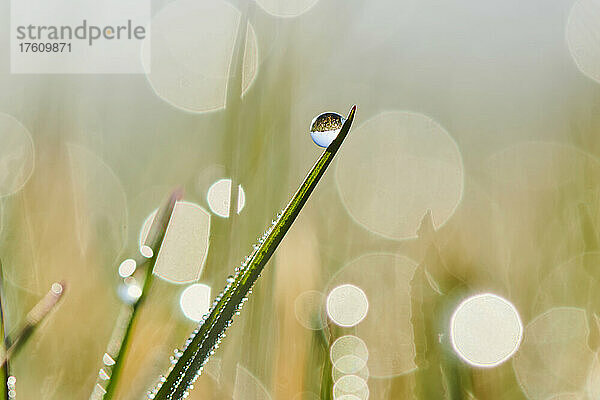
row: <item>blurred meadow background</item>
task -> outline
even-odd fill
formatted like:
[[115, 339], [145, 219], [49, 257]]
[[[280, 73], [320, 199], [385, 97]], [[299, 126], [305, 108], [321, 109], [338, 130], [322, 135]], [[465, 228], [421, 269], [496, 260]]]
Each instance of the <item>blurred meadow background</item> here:
[[[105, 385], [109, 347], [136, 291], [123, 280], [131, 266], [123, 260], [139, 258], [143, 227], [173, 189], [183, 187], [185, 201], [175, 214], [155, 269], [157, 277], [140, 312], [115, 399], [141, 399], [169, 367], [169, 358], [184, 342], [225, 281], [293, 193], [321, 152], [308, 135], [312, 118], [327, 110], [345, 115], [353, 104], [359, 105], [353, 128], [336, 158], [260, 278], [248, 302], [190, 393], [189, 399], [288, 400], [341, 399], [500, 399], [559, 400], [600, 399], [600, 0], [557, 1], [368, 0], [152, 0], [152, 41], [143, 48], [151, 54], [147, 75], [11, 75], [8, 57], [0, 58], [0, 254], [2, 265], [2, 303], [6, 330], [14, 330], [55, 281], [66, 282], [64, 298], [10, 363], [18, 399], [88, 399]], [[470, 296], [490, 292], [514, 304], [523, 326], [517, 352], [499, 365], [483, 367], [458, 356], [451, 345], [449, 322], [457, 305]], [[0, 49], [9, 54], [9, 0], [0, 1]], [[464, 341], [495, 344], [497, 338], [480, 337], [476, 320]], [[486, 325], [494, 327], [500, 316], [488, 315]], [[353, 289], [332, 299], [339, 286]]]

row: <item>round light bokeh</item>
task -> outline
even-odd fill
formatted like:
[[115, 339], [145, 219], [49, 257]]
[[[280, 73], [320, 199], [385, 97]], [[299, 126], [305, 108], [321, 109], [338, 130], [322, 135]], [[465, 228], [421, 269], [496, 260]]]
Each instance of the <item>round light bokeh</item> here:
[[203, 317], [209, 310], [212, 303], [211, 294], [211, 287], [204, 284], [192, 284], [183, 290], [180, 297], [180, 306], [182, 311], [187, 318], [193, 321], [197, 322], [201, 321]]
[[359, 337], [352, 335], [345, 335], [335, 340], [330, 349], [330, 359], [333, 366], [342, 358], [349, 355], [355, 356], [367, 363], [370, 354], [364, 341]]
[[590, 334], [588, 321], [585, 310], [571, 307], [560, 307], [550, 309], [535, 318], [525, 327], [524, 338], [519, 351], [513, 358], [513, 366], [518, 383], [529, 400], [546, 400], [560, 394], [585, 391], [588, 375], [592, 366], [595, 355], [588, 344]]
[[584, 74], [595, 81], [600, 82], [600, 0], [578, 0], [573, 4], [567, 21], [566, 32], [566, 38], [569, 50], [579, 70]]
[[[161, 278], [174, 283], [187, 283], [196, 281], [200, 276], [206, 260], [209, 245], [210, 223], [210, 214], [200, 206], [194, 203], [182, 201], [178, 201], [175, 206], [156, 260], [153, 272]], [[141, 252], [147, 252], [151, 258], [152, 249], [143, 246], [157, 212], [155, 210], [145, 221], [140, 233], [139, 242]]]
[[133, 284], [132, 284], [127, 287], [127, 295], [132, 299], [137, 299], [141, 296], [142, 292], [142, 290], [140, 286]]
[[[230, 179], [220, 179], [211, 185], [208, 190], [207, 196], [207, 200], [210, 210], [216, 215], [224, 218], [228, 218], [230, 214], [230, 204], [232, 180]], [[238, 185], [237, 213], [239, 214], [245, 206], [245, 193], [242, 186]]]
[[320, 0], [295, 0], [291, 1], [287, 0], [256, 0], [257, 4], [268, 13], [274, 16], [281, 17], [296, 17], [310, 10]]
[[320, 291], [310, 290], [302, 293], [296, 298], [294, 304], [295, 316], [299, 323], [307, 329], [316, 330], [323, 328], [324, 324], [322, 313], [323, 307], [325, 303], [325, 297]]
[[363, 340], [368, 350], [369, 357], [367, 365], [371, 376], [377, 378], [382, 378], [400, 375], [414, 371], [416, 365], [414, 360], [416, 355], [411, 318], [412, 309], [410, 291], [410, 283], [417, 265], [413, 260], [393, 254], [370, 254], [358, 258], [345, 266], [333, 276], [327, 286], [329, 291], [338, 286], [348, 284], [358, 287], [365, 293], [369, 305], [366, 317], [355, 327], [355, 335]]
[[364, 292], [357, 286], [349, 284], [343, 284], [332, 289], [327, 297], [326, 306], [328, 316], [332, 321], [339, 326], [346, 327], [351, 327], [356, 325], [362, 321], [366, 316], [368, 311], [368, 299]]
[[51, 285], [51, 292], [55, 295], [59, 295], [63, 293], [64, 288], [63, 284], [56, 282]]
[[348, 136], [345, 151], [340, 154], [336, 167], [336, 176], [339, 193], [348, 212], [357, 222], [367, 229], [385, 237], [399, 240], [416, 237], [417, 230], [424, 214], [431, 209], [434, 226], [439, 229], [452, 215], [462, 199], [464, 174], [461, 154], [455, 141], [440, 125], [425, 115], [407, 112], [386, 112], [369, 119]]
[[0, 113], [0, 197], [7, 196], [19, 191], [27, 182], [31, 176], [34, 168], [34, 163], [35, 159], [33, 139], [27, 129], [17, 120], [8, 114]]
[[256, 35], [252, 26], [248, 23], [247, 27], [240, 27], [241, 15], [240, 11], [228, 2], [220, 0], [208, 1], [177, 0], [169, 3], [155, 15], [152, 21], [152, 36], [150, 41], [145, 41], [143, 47], [143, 58], [147, 78], [155, 92], [160, 98], [178, 108], [192, 112], [202, 112], [218, 110], [225, 107], [228, 81], [230, 76], [230, 66], [238, 29], [246, 29], [246, 40], [243, 59], [242, 82], [242, 92], [245, 92], [254, 80], [258, 69], [258, 48]]
[[368, 399], [369, 395], [369, 391], [368, 386], [365, 380], [355, 375], [346, 375], [338, 379], [335, 383], [333, 387], [333, 399], [339, 399], [345, 396], [349, 396], [349, 395], [357, 397], [362, 400]]
[[138, 282], [132, 277], [127, 277], [122, 284], [120, 284], [117, 290], [117, 293], [120, 299], [125, 303], [130, 305], [134, 304], [138, 300], [142, 293], [142, 289]]
[[369, 371], [367, 365], [367, 360], [363, 359], [358, 356], [350, 354], [340, 357], [332, 367], [332, 378], [334, 383], [338, 381], [342, 377], [346, 375], [355, 375], [365, 380], [366, 381], [369, 377]]
[[356, 374], [360, 371], [366, 367], [366, 360], [354, 354], [350, 354], [340, 357], [333, 366], [333, 368], [337, 369], [341, 374], [352, 375]]
[[494, 367], [508, 360], [518, 349], [522, 339], [523, 327], [518, 312], [512, 303], [501, 297], [490, 293], [486, 293], [470, 297], [463, 301], [455, 310], [450, 321], [450, 337], [453, 348], [458, 356], [468, 364], [478, 367]]
[[130, 276], [135, 272], [136, 268], [136, 261], [132, 259], [125, 259], [120, 265], [118, 269], [118, 272], [120, 276], [124, 278]]
[[141, 246], [140, 244], [140, 254], [146, 258], [152, 258], [154, 254], [154, 252], [150, 246], [142, 244]]

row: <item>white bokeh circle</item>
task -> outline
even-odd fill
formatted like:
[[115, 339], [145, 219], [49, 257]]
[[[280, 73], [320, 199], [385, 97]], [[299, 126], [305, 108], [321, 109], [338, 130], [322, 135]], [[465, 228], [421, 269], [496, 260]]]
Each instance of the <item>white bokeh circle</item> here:
[[567, 21], [566, 32], [566, 39], [570, 53], [580, 71], [587, 76], [595, 81], [600, 82], [600, 0], [578, 0], [573, 4]]
[[228, 81], [231, 73], [230, 68], [238, 29], [247, 29], [243, 59], [242, 74], [242, 94], [246, 91], [254, 80], [258, 69], [258, 46], [255, 32], [250, 23], [245, 27], [240, 27], [241, 12], [230, 3], [220, 0], [209, 1], [175, 0], [167, 5], [156, 14], [152, 20], [152, 39], [144, 42], [142, 49], [146, 76], [156, 94], [163, 100], [180, 109], [198, 113], [217, 110], [225, 108]]
[[421, 221], [427, 211], [431, 210], [434, 227], [439, 228], [453, 215], [462, 198], [464, 183], [464, 169], [461, 155], [455, 140], [436, 122], [423, 114], [395, 111], [382, 113], [373, 117], [355, 129], [347, 138], [344, 151], [340, 154], [336, 167], [336, 181], [341, 198], [347, 211], [354, 220], [370, 231], [391, 239], [401, 240], [415, 237]]
[[365, 400], [369, 398], [369, 389], [366, 381], [362, 378], [358, 376], [354, 375], [344, 375], [334, 383], [333, 388], [333, 397], [335, 400], [349, 396], [354, 396], [361, 400]]
[[[210, 213], [200, 206], [192, 202], [178, 201], [175, 206], [155, 262], [153, 273], [165, 280], [175, 283], [188, 283], [196, 281], [200, 276], [208, 254], [210, 230]], [[154, 256], [152, 249], [144, 244], [148, 235], [157, 212], [156, 209], [151, 215], [147, 217], [140, 231], [139, 240], [140, 252], [147, 258]]]
[[450, 337], [453, 348], [458, 356], [468, 364], [478, 367], [494, 367], [508, 360], [518, 349], [522, 339], [523, 329], [519, 314], [514, 305], [502, 297], [489, 293], [485, 293], [470, 297], [460, 303], [453, 313], [450, 322]]
[[367, 365], [367, 361], [356, 355], [351, 354], [340, 357], [332, 367], [332, 378], [334, 383], [338, 381], [341, 378], [346, 375], [355, 375], [365, 380], [368, 380], [370, 374]]
[[352, 335], [346, 335], [336, 339], [330, 347], [330, 359], [333, 366], [343, 357], [350, 355], [355, 356], [366, 362], [369, 357], [368, 349], [364, 341], [359, 337]]
[[183, 290], [180, 296], [180, 307], [185, 316], [191, 320], [197, 322], [201, 321], [203, 317], [209, 310], [212, 303], [211, 296], [211, 287], [204, 284], [192, 284]]
[[351, 327], [357, 325], [366, 317], [368, 310], [368, 300], [366, 294], [357, 286], [349, 284], [343, 284], [332, 289], [327, 296], [326, 305], [327, 313], [329, 317], [336, 325], [344, 327]]
[[[220, 179], [210, 186], [207, 193], [207, 200], [210, 210], [219, 217], [226, 218], [230, 217], [230, 203], [232, 180], [230, 179]], [[242, 186], [238, 184], [237, 213], [239, 214], [245, 206], [246, 199], [245, 198], [245, 192]]]
[[298, 295], [294, 302], [294, 309], [296, 318], [301, 325], [308, 329], [315, 330], [323, 329], [324, 324], [322, 312], [325, 301], [325, 297], [321, 292], [313, 290], [309, 290]]
[[547, 310], [537, 316], [526, 325], [524, 333], [524, 338], [519, 350], [515, 355], [512, 363], [518, 383], [529, 400], [547, 400], [565, 393], [580, 392], [593, 389], [593, 381], [588, 378], [594, 363], [595, 353], [589, 346], [590, 326], [585, 309], [571, 307], [555, 307]]
[[118, 272], [121, 277], [125, 278], [130, 276], [135, 272], [137, 265], [135, 260], [133, 259], [126, 259], [119, 265]]
[[375, 378], [385, 378], [409, 373], [415, 370], [416, 366], [415, 362], [416, 350], [414, 342], [411, 314], [412, 307], [411, 298], [411, 283], [417, 263], [408, 258], [389, 253], [378, 254], [374, 253], [361, 256], [346, 265], [332, 277], [327, 286], [327, 292], [341, 285], [349, 284], [360, 288], [365, 294], [368, 301], [368, 312], [363, 320], [353, 328], [356, 334], [366, 345], [369, 354], [368, 367], [371, 376]]

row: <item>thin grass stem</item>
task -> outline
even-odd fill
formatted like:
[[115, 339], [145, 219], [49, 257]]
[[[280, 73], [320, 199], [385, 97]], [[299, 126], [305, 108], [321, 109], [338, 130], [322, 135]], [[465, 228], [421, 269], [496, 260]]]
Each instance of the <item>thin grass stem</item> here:
[[115, 361], [103, 398], [105, 400], [113, 399], [122, 371], [134, 328], [139, 315], [139, 311], [145, 300], [152, 284], [154, 275], [153, 271], [156, 260], [170, 220], [177, 202], [182, 199], [183, 192], [180, 188], [171, 193], [171, 194], [166, 202], [158, 211], [152, 223], [147, 236], [142, 247], [149, 251], [150, 257], [143, 268], [145, 271], [144, 283], [142, 287], [140, 297], [131, 306], [131, 311], [128, 315], [128, 320], [124, 323], [125, 327], [122, 336], [122, 341], [116, 345], [116, 352], [110, 355]]
[[[5, 299], [4, 292], [4, 273], [2, 263], [0, 259], [0, 334], [2, 338], [2, 352], [5, 353], [8, 341], [7, 336], [5, 325], [4, 300]], [[9, 400], [9, 391], [7, 381], [10, 373], [9, 370], [9, 364], [7, 360], [0, 368], [0, 399], [5, 400]]]
[[40, 323], [52, 310], [63, 296], [65, 291], [65, 284], [56, 282], [52, 284], [51, 288], [47, 293], [31, 310], [27, 315], [23, 326], [18, 329], [16, 333], [8, 336], [6, 340], [10, 345], [0, 358], [0, 365], [3, 369], [8, 365], [8, 361], [22, 349], [37, 327]]
[[293, 223], [312, 192], [330, 164], [348, 133], [354, 118], [356, 105], [351, 110], [339, 133], [336, 138], [323, 153], [308, 174], [284, 210], [270, 226], [245, 262], [241, 267], [236, 268], [236, 274], [228, 279], [228, 283], [223, 291], [216, 298], [211, 309], [207, 314], [198, 329], [192, 333], [186, 344], [184, 350], [176, 353], [172, 361], [172, 366], [166, 378], [161, 378], [159, 384], [149, 393], [148, 398], [158, 400], [178, 400], [186, 397], [191, 385], [200, 374], [203, 366], [214, 352], [232, 321], [233, 315], [239, 313], [253, 286], [277, 247]]

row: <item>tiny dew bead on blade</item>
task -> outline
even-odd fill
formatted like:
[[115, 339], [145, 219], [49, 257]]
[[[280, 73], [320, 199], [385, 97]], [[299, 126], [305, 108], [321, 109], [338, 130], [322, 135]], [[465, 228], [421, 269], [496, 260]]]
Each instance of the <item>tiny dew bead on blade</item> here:
[[310, 132], [311, 138], [313, 139], [314, 143], [321, 147], [327, 148], [338, 135], [345, 120], [343, 116], [337, 113], [331, 112], [324, 112], [313, 119], [311, 123]]

